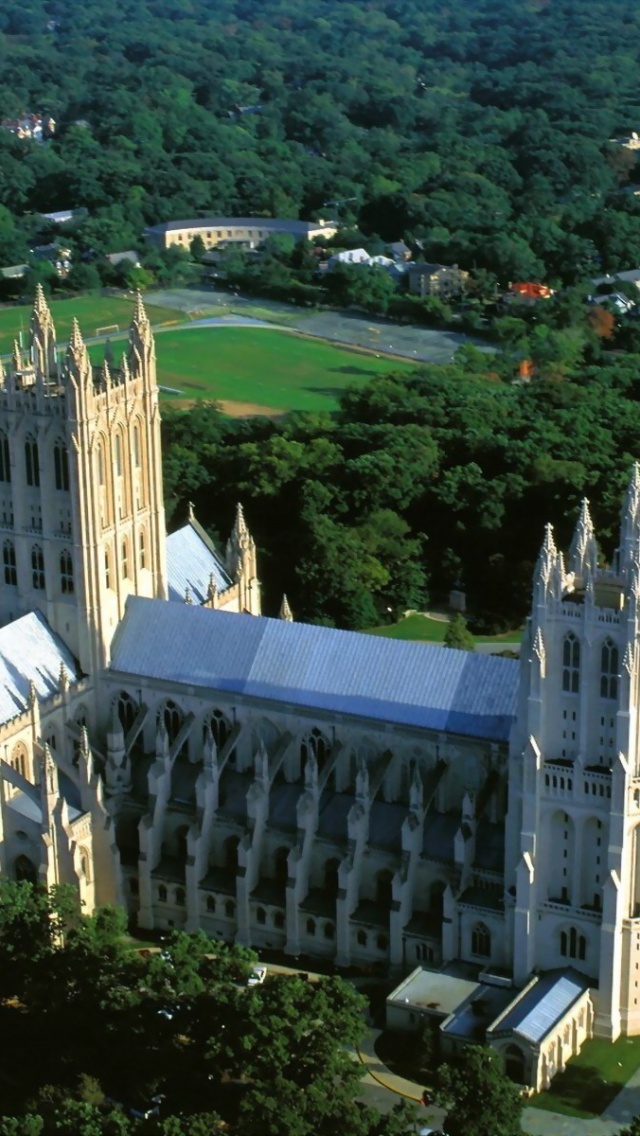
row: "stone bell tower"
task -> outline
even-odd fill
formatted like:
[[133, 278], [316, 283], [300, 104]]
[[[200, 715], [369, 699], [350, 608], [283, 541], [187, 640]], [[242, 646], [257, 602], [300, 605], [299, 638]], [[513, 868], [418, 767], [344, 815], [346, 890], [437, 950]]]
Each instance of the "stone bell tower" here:
[[506, 853], [506, 904], [513, 931], [513, 963], [516, 980], [523, 984], [534, 971], [570, 966], [594, 981], [595, 1033], [607, 1038], [640, 1033], [640, 741], [638, 730], [640, 699], [640, 468], [634, 468], [622, 510], [620, 544], [610, 566], [602, 566], [587, 502], [583, 502], [566, 565], [548, 526], [535, 573], [532, 610], [522, 646], [520, 706], [511, 745]]
[[85, 673], [94, 674], [107, 664], [111, 640], [129, 594], [166, 598], [165, 530], [161, 472], [160, 428], [154, 342], [142, 301], [137, 297], [126, 350], [118, 370], [93, 366], [76, 320], [63, 358], [58, 355], [54, 325], [42, 289], [38, 286], [32, 320], [28, 353], [15, 344], [11, 367], [0, 375], [0, 620], [5, 623], [28, 611], [39, 610], [78, 658]]

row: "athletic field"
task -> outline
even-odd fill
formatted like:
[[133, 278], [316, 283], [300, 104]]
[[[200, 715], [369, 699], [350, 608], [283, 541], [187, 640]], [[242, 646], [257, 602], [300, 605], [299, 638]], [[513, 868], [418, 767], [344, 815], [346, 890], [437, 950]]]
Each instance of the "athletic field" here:
[[[134, 310], [134, 298], [105, 297], [88, 295], [48, 301], [56, 329], [58, 347], [63, 347], [68, 340], [73, 317], [78, 318], [83, 336], [87, 339], [100, 335], [115, 334], [116, 325], [122, 333], [128, 329]], [[26, 345], [32, 312], [32, 304], [0, 308], [0, 354], [6, 354], [12, 350], [13, 343], [21, 331]], [[175, 323], [181, 314], [170, 308], [148, 306], [149, 319], [154, 326], [168, 322]]]
[[[198, 400], [216, 400], [229, 415], [281, 414], [292, 410], [334, 411], [339, 396], [346, 387], [358, 382], [364, 383], [381, 374], [411, 370], [410, 363], [274, 329], [247, 326], [243, 327], [214, 326], [162, 331], [156, 338], [158, 381], [164, 389], [162, 396], [178, 406], [187, 406]], [[90, 348], [95, 362], [102, 357], [104, 349], [100, 344]], [[124, 342], [113, 341], [112, 349], [116, 360], [124, 347]]]

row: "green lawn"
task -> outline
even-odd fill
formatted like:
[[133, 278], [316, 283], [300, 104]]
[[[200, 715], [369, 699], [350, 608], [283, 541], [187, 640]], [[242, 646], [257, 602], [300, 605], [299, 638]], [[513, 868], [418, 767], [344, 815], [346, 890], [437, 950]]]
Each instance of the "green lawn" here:
[[[73, 316], [78, 319], [84, 338], [89, 339], [95, 336], [98, 328], [116, 324], [125, 332], [131, 322], [134, 306], [133, 298], [105, 297], [96, 294], [49, 301], [56, 330], [58, 345], [63, 346], [69, 337]], [[0, 354], [6, 354], [11, 351], [14, 340], [22, 330], [24, 343], [31, 321], [32, 305], [0, 308]], [[148, 315], [152, 325], [178, 321], [180, 314], [171, 309], [148, 305]]]
[[[397, 639], [442, 643], [444, 639], [448, 625], [446, 621], [433, 619], [419, 613], [415, 613], [399, 620], [396, 624], [371, 629], [369, 633]], [[477, 637], [477, 642], [504, 643], [506, 648], [511, 644], [520, 642], [522, 633], [517, 630], [500, 635], [492, 636], [483, 635]]]
[[[164, 331], [156, 340], [158, 383], [182, 393], [164, 396], [178, 402], [206, 399], [230, 401], [279, 412], [294, 410], [334, 411], [340, 393], [355, 382], [366, 382], [378, 375], [411, 368], [411, 364], [342, 347], [288, 332], [265, 328], [223, 326]], [[91, 351], [95, 361], [101, 357], [101, 347]], [[116, 357], [120, 348], [117, 342], [113, 344]]]
[[537, 1108], [583, 1118], [598, 1117], [611, 1102], [640, 1065], [640, 1037], [628, 1038], [620, 1038], [614, 1043], [596, 1039], [585, 1042], [579, 1055], [569, 1062], [564, 1072], [555, 1077], [550, 1089], [531, 1098], [528, 1104]]

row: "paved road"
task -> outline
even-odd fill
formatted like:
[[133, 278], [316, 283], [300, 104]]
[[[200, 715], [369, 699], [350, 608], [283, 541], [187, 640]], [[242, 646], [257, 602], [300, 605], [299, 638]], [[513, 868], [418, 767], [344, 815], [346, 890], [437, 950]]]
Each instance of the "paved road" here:
[[418, 362], [443, 363], [451, 361], [456, 350], [465, 344], [474, 343], [482, 351], [490, 353], [494, 350], [483, 340], [475, 340], [463, 334], [413, 326], [399, 325], [392, 322], [355, 313], [330, 310], [314, 311], [265, 299], [244, 297], [223, 291], [196, 289], [176, 289], [148, 292], [145, 298], [150, 307], [149, 315], [153, 321], [152, 305], [156, 304], [174, 309], [179, 312], [215, 316], [217, 309], [224, 309], [241, 315], [248, 310], [258, 310], [262, 319], [285, 324], [293, 329], [333, 341], [364, 347], [380, 354], [398, 355]]

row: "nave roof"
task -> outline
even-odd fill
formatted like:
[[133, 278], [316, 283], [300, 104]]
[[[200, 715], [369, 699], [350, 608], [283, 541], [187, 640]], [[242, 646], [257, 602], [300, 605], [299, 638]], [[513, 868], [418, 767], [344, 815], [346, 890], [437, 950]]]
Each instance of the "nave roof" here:
[[61, 666], [64, 665], [70, 682], [78, 681], [80, 677], [79, 667], [74, 657], [58, 636], [53, 633], [43, 616], [38, 612], [31, 612], [0, 629], [0, 725], [27, 711], [31, 682], [39, 699], [46, 699], [59, 691]]
[[506, 741], [515, 715], [519, 673], [518, 662], [491, 656], [293, 622], [256, 617], [131, 596], [113, 642], [111, 670], [168, 682], [233, 693], [336, 713], [345, 713], [448, 733]]

